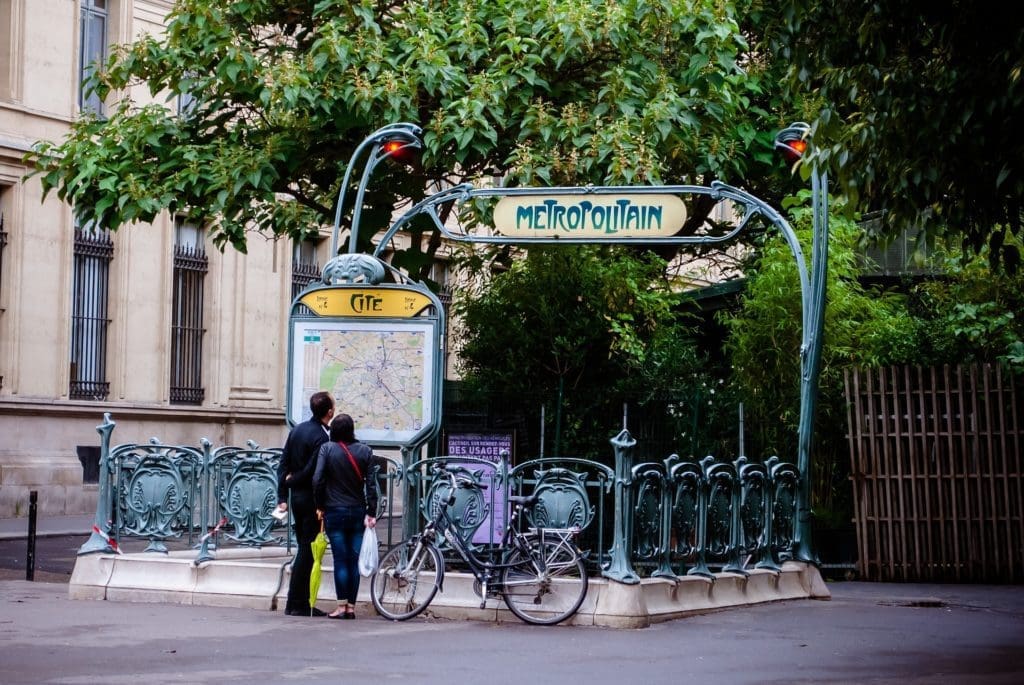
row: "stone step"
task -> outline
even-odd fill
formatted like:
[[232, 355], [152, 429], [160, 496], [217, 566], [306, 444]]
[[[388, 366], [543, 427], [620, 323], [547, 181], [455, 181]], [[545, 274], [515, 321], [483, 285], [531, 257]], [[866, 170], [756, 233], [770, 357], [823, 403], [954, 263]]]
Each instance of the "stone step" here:
[[[281, 548], [251, 549], [220, 549], [215, 560], [195, 565], [195, 552], [111, 554], [91, 554], [78, 557], [69, 585], [69, 596], [74, 599], [191, 604], [271, 610], [283, 609], [288, 584], [290, 556]], [[676, 580], [651, 578], [632, 585], [591, 577], [587, 598], [576, 615], [567, 623], [622, 628], [636, 628], [689, 615], [772, 601], [831, 597], [815, 566], [786, 561], [780, 573], [753, 570], [748, 577], [737, 574], [717, 574], [714, 580], [687, 576]], [[501, 600], [489, 599], [482, 610], [473, 589], [473, 577], [467, 573], [445, 573], [443, 591], [437, 594], [426, 615], [442, 618], [490, 621], [517, 621]], [[323, 574], [318, 596], [320, 609], [329, 610], [334, 606], [333, 564], [329, 555], [324, 559]], [[364, 611], [369, 604], [368, 583], [364, 578], [360, 585], [359, 602]]]

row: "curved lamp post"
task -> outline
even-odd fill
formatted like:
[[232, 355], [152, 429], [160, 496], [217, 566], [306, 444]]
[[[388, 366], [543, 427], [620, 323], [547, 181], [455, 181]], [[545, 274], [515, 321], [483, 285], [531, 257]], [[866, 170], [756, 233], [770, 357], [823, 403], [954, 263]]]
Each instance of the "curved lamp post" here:
[[[811, 518], [810, 495], [811, 467], [810, 459], [820, 371], [824, 317], [826, 303], [827, 247], [829, 233], [828, 210], [827, 175], [816, 162], [812, 162], [811, 174], [812, 184], [812, 242], [809, 292], [803, 303], [803, 336], [801, 350], [800, 418], [798, 428], [798, 444], [797, 467], [801, 475], [797, 498], [797, 520], [794, 543], [794, 556], [798, 561], [817, 562], [811, 547]], [[791, 165], [801, 161], [811, 142], [811, 128], [807, 123], [797, 122], [785, 128], [776, 135], [774, 146]]]
[[403, 122], [384, 126], [378, 129], [365, 138], [352, 154], [339, 191], [332, 239], [331, 252], [332, 258], [338, 254], [338, 240], [345, 193], [349, 183], [351, 173], [359, 157], [367, 147], [374, 146], [366, 163], [358, 188], [352, 220], [348, 252], [353, 254], [356, 250], [360, 218], [366, 186], [373, 170], [382, 159], [389, 158], [400, 160], [410, 152], [422, 148], [422, 129], [417, 125]]

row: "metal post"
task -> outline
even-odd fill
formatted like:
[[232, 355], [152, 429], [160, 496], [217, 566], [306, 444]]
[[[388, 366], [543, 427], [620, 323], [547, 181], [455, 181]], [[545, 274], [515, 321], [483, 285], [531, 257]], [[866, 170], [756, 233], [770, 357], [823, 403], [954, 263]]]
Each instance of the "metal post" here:
[[414, 460], [413, 448], [407, 445], [400, 448], [402, 460], [403, 504], [402, 529], [402, 540], [408, 539], [418, 532], [420, 510], [419, 489], [419, 474], [413, 474], [410, 467]]
[[[332, 237], [331, 250], [331, 258], [337, 255], [340, 225], [345, 195], [352, 171], [358, 159], [369, 145], [381, 145], [387, 141], [400, 141], [403, 147], [422, 148], [420, 137], [422, 129], [414, 124], [402, 122], [381, 127], [365, 138], [357, 147], [350, 158], [339, 192]], [[355, 253], [362, 200], [368, 181], [373, 169], [381, 159], [387, 157], [389, 153], [382, 154], [376, 148], [371, 154], [358, 187], [357, 202], [353, 216], [349, 246], [349, 253]]]
[[560, 376], [559, 381], [556, 410], [555, 425], [555, 433], [553, 449], [553, 456], [557, 458], [560, 454], [561, 425], [562, 409], [564, 386], [564, 376]]
[[715, 576], [707, 564], [707, 558], [708, 534], [707, 530], [708, 508], [710, 497], [710, 483], [711, 469], [714, 464], [714, 457], [708, 456], [699, 462], [701, 473], [701, 479], [699, 485], [697, 510], [698, 514], [696, 537], [697, 541], [696, 558], [693, 566], [687, 571], [687, 575], [703, 577], [714, 581]]
[[540, 436], [539, 457], [544, 458], [545, 432], [545, 408], [544, 404], [541, 404], [540, 409]]
[[29, 504], [28, 527], [27, 552], [26, 561], [26, 581], [34, 581], [34, 577], [36, 553], [37, 504], [38, 498], [38, 493], [35, 489], [30, 492]]
[[679, 460], [678, 455], [672, 454], [662, 462], [663, 468], [661, 479], [660, 550], [660, 559], [658, 568], [652, 572], [650, 576], [677, 580], [677, 576], [671, 566], [672, 544], [672, 523], [675, 495], [673, 472], [673, 467]]
[[601, 571], [604, 577], [626, 584], [638, 584], [640, 579], [631, 566], [630, 551], [633, 511], [629, 501], [632, 466], [632, 451], [637, 441], [624, 429], [611, 442], [614, 448], [615, 460], [614, 504], [614, 531], [610, 562], [608, 568]]
[[96, 513], [90, 538], [78, 550], [79, 555], [97, 552], [109, 553], [114, 551], [110, 543], [110, 522], [109, 518], [113, 503], [113, 485], [111, 481], [110, 464], [110, 436], [115, 426], [110, 413], [104, 413], [104, 422], [96, 428], [101, 437], [101, 446], [99, 466], [99, 489]]
[[800, 480], [797, 495], [797, 517], [794, 539], [794, 558], [800, 561], [818, 563], [812, 548], [812, 513], [810, 501], [810, 487], [812, 471], [811, 454], [818, 393], [826, 300], [828, 224], [827, 209], [827, 176], [815, 165], [812, 174], [812, 248], [809, 330], [806, 359], [801, 380], [801, 408], [798, 435], [798, 457], [797, 466], [800, 473]]
[[[798, 445], [797, 466], [800, 476], [796, 499], [796, 521], [794, 529], [793, 554], [796, 560], [814, 563], [818, 562], [811, 548], [811, 509], [810, 505], [811, 453], [820, 369], [826, 295], [828, 239], [829, 235], [827, 175], [814, 159], [811, 170], [812, 190], [812, 243], [809, 287], [803, 302], [803, 333], [801, 355], [800, 418], [798, 428]], [[775, 147], [792, 163], [802, 159], [809, 146], [813, 143], [811, 127], [803, 122], [797, 122], [779, 132], [775, 139]]]
[[691, 432], [691, 441], [690, 456], [694, 459], [698, 458], [698, 451], [697, 434], [699, 423], [699, 413], [702, 396], [699, 387], [695, 392], [693, 406]]
[[744, 409], [742, 401], [738, 406], [739, 437], [738, 450], [738, 457], [745, 457], [745, 438], [744, 415]]

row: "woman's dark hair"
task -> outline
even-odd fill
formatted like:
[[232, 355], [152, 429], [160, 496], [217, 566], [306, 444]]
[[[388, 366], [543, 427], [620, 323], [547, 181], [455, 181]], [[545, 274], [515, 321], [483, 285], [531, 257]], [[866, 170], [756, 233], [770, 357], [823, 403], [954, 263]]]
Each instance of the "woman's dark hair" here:
[[339, 414], [334, 417], [330, 425], [330, 440], [334, 442], [340, 442], [351, 443], [356, 441], [354, 434], [354, 423], [352, 417], [346, 414]]

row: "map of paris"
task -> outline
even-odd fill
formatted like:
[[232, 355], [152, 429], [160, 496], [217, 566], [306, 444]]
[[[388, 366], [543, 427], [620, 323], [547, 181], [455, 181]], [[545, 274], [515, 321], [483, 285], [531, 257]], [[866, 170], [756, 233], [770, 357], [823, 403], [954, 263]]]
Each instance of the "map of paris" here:
[[414, 324], [381, 325], [352, 323], [343, 327], [324, 327], [320, 324], [307, 324], [296, 330], [294, 363], [301, 366], [293, 378], [301, 378], [301, 397], [294, 397], [293, 412], [301, 408], [303, 420], [308, 413], [308, 400], [313, 391], [328, 390], [335, 398], [338, 412], [350, 414], [355, 421], [357, 436], [364, 441], [402, 441], [412, 437], [430, 422], [430, 401], [433, 379], [429, 328]]

